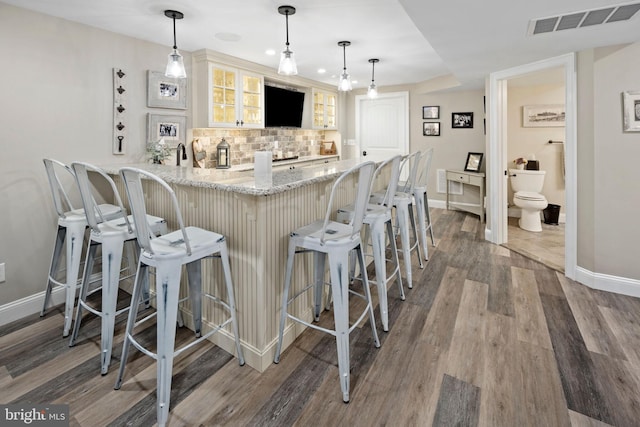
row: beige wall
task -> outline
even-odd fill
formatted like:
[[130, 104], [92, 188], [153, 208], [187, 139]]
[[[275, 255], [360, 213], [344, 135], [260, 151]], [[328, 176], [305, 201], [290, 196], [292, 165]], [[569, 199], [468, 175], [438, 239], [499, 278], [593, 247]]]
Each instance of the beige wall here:
[[[484, 90], [472, 91], [445, 91], [425, 93], [418, 92], [418, 86], [405, 85], [380, 88], [380, 93], [409, 91], [409, 119], [410, 151], [423, 150], [434, 147], [434, 155], [428, 181], [428, 193], [430, 199], [444, 201], [447, 195], [437, 192], [436, 174], [438, 169], [445, 169], [463, 170], [468, 152], [480, 152], [485, 153], [485, 138], [483, 125], [484, 113], [483, 100]], [[474, 127], [470, 129], [452, 129], [451, 124], [451, 116], [452, 112], [474, 112]], [[347, 123], [355, 123], [355, 96], [367, 94], [365, 90], [354, 90], [347, 102]], [[436, 120], [422, 120], [422, 106], [440, 106], [440, 118]], [[423, 136], [423, 122], [440, 122], [440, 136]], [[466, 187], [466, 193], [459, 200], [463, 202], [477, 203], [477, 191], [471, 187]], [[349, 140], [355, 138], [355, 131], [353, 127], [346, 126], [342, 131]], [[481, 168], [484, 172], [486, 163], [486, 157]]]
[[[640, 215], [640, 168], [636, 159], [640, 159], [640, 132], [622, 132], [622, 92], [627, 91], [640, 90], [638, 71], [640, 67], [640, 42], [630, 45], [595, 49], [593, 57], [593, 119], [592, 123], [594, 143], [593, 160], [593, 175], [594, 197], [592, 206], [594, 222], [594, 270], [599, 273], [636, 279], [640, 279], [640, 264], [638, 260], [640, 233], [638, 222]], [[586, 127], [591, 124], [587, 122], [580, 125]]]
[[[6, 263], [6, 283], [0, 284], [0, 305], [40, 292], [44, 289], [53, 242], [56, 222], [41, 158], [50, 157], [65, 162], [80, 160], [98, 163], [133, 162], [145, 157], [146, 113], [182, 114], [186, 111], [146, 108], [146, 73], [148, 69], [163, 70], [170, 47], [153, 44], [0, 3], [0, 38], [3, 42], [3, 57], [11, 59], [2, 66], [3, 94], [0, 98], [0, 115], [2, 123], [0, 166], [0, 263]], [[111, 146], [113, 97], [112, 72], [113, 67], [121, 67], [127, 74], [129, 112], [127, 156], [113, 156]], [[190, 53], [183, 52], [187, 68], [191, 62]]]
[[[508, 163], [504, 168], [509, 169], [515, 167], [513, 160], [520, 157], [530, 160], [539, 160], [540, 170], [546, 171], [544, 185], [542, 193], [550, 204], [559, 204], [564, 212], [565, 188], [563, 173], [563, 144], [549, 144], [548, 140], [559, 141], [565, 141], [565, 127], [523, 127], [523, 106], [532, 105], [555, 104], [565, 104], [565, 87], [563, 83], [554, 85], [508, 86], [508, 118], [507, 131], [508, 136], [507, 155]], [[508, 197], [509, 205], [513, 205], [513, 192], [509, 184], [508, 189]]]

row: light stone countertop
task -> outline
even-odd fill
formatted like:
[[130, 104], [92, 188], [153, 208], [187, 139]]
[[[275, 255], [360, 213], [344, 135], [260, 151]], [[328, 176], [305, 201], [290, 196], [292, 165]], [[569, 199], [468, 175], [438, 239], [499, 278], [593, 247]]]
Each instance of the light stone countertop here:
[[201, 187], [252, 195], [261, 196], [276, 194], [315, 183], [335, 179], [343, 172], [361, 162], [359, 158], [332, 162], [324, 164], [304, 166], [299, 166], [294, 169], [285, 169], [272, 172], [270, 182], [267, 177], [256, 179], [253, 170], [221, 169], [202, 169], [189, 166], [162, 165], [146, 163], [99, 165], [108, 174], [118, 174], [121, 167], [129, 167], [138, 168], [152, 173], [160, 177], [168, 183], [188, 186]]

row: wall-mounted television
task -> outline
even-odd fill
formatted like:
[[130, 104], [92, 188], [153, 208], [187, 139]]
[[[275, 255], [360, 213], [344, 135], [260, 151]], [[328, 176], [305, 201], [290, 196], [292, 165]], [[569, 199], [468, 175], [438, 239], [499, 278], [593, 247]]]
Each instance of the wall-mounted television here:
[[303, 110], [305, 93], [291, 89], [265, 85], [265, 127], [290, 127], [301, 128], [302, 124]]

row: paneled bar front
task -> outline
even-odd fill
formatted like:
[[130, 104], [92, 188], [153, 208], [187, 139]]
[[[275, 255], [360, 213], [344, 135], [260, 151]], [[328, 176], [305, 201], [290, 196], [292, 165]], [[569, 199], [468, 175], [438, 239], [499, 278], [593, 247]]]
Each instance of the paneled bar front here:
[[[268, 177], [255, 177], [253, 171], [216, 170], [149, 164], [126, 164], [158, 175], [173, 187], [180, 203], [185, 224], [213, 230], [226, 236], [229, 249], [232, 274], [234, 284], [241, 341], [246, 362], [261, 373], [272, 363], [278, 334], [278, 324], [285, 269], [289, 232], [324, 216], [332, 184], [340, 174], [356, 164], [359, 160], [343, 160], [325, 164], [275, 171]], [[177, 228], [176, 218], [172, 217], [169, 200], [165, 200], [163, 193], [153, 188], [156, 184], [149, 181], [144, 184], [149, 186], [154, 199], [148, 201], [149, 214], [164, 215], [171, 231]], [[210, 289], [215, 294], [225, 294], [224, 283], [218, 269], [211, 269], [212, 263], [203, 263], [203, 289]], [[311, 257], [301, 257], [297, 261], [293, 283], [300, 283], [300, 289], [293, 289], [292, 294], [302, 289], [305, 283], [311, 283], [313, 270]], [[311, 295], [298, 299], [289, 309], [299, 317], [312, 321]], [[214, 304], [203, 307], [203, 327], [209, 327], [223, 315]], [[212, 336], [213, 342], [235, 355], [232, 334], [228, 331]], [[287, 348], [305, 327], [288, 322], [284, 335], [283, 348]], [[355, 183], [351, 182], [342, 190], [337, 206], [343, 206], [352, 202], [355, 192]], [[126, 194], [118, 173], [121, 165], [107, 165], [102, 168], [116, 179], [119, 192]], [[183, 308], [185, 325], [192, 328], [188, 302]], [[186, 292], [186, 283], [182, 283], [182, 292]]]

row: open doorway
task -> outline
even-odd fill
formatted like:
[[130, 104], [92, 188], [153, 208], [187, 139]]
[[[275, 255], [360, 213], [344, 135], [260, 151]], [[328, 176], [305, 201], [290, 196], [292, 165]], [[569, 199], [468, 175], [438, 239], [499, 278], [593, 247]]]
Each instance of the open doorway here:
[[490, 74], [489, 80], [488, 101], [488, 143], [487, 152], [488, 156], [487, 183], [489, 190], [487, 201], [488, 209], [488, 218], [486, 238], [494, 243], [502, 244], [508, 241], [509, 165], [513, 160], [509, 158], [508, 145], [509, 138], [508, 125], [509, 121], [508, 84], [510, 80], [556, 68], [563, 69], [565, 85], [565, 102], [564, 155], [565, 213], [564, 251], [565, 255], [564, 266], [565, 275], [570, 278], [575, 278], [577, 251], [577, 223], [576, 208], [577, 204], [576, 165], [576, 95], [575, 54], [569, 54]]
[[[507, 111], [508, 116], [506, 145], [509, 175], [507, 190], [508, 211], [507, 226], [507, 239], [503, 246], [564, 273], [565, 255], [565, 204], [564, 153], [564, 115], [555, 113], [564, 111], [566, 86], [563, 66], [507, 79]], [[521, 226], [522, 209], [515, 204], [512, 180], [520, 176], [521, 180], [524, 173], [541, 182], [541, 188], [538, 194], [545, 199], [548, 204], [547, 208], [542, 212], [543, 220], [539, 221], [540, 231], [532, 231]]]

